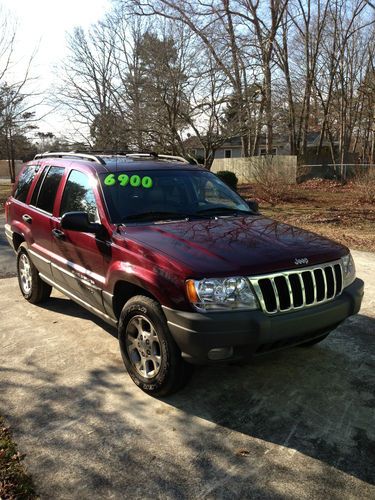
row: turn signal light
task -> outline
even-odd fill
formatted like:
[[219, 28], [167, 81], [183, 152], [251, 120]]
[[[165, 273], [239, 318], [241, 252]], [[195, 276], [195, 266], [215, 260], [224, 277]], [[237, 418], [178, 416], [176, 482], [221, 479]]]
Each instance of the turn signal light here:
[[190, 280], [192, 279], [186, 281], [186, 289], [188, 298], [191, 303], [195, 304], [199, 302], [199, 298], [196, 290], [194, 280]]

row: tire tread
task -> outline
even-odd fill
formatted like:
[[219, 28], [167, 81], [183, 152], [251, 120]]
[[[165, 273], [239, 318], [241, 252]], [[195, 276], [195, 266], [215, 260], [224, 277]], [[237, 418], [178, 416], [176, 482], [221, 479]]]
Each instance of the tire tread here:
[[[192, 371], [192, 367], [182, 359], [180, 351], [169, 330], [165, 316], [159, 303], [155, 300], [149, 297], [141, 295], [138, 295], [131, 298], [124, 306], [120, 316], [119, 325], [119, 336], [121, 353], [126, 367], [133, 381], [145, 392], [153, 396], [160, 397], [172, 394], [182, 388], [189, 379]], [[148, 389], [147, 384], [140, 380], [127, 357], [126, 348], [124, 344], [125, 339], [123, 338], [126, 327], [127, 320], [131, 318], [131, 313], [137, 305], [148, 309], [155, 318], [149, 318], [155, 323], [156, 317], [162, 330], [162, 334], [165, 338], [167, 343], [169, 355], [169, 366], [165, 381], [155, 389]]]

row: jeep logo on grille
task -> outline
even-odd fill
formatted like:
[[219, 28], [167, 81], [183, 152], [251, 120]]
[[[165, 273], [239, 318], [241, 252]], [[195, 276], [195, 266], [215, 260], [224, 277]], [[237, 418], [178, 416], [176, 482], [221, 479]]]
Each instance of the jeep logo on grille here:
[[299, 265], [306, 264], [306, 266], [309, 262], [308, 258], [295, 258], [294, 262], [296, 264], [294, 265]]

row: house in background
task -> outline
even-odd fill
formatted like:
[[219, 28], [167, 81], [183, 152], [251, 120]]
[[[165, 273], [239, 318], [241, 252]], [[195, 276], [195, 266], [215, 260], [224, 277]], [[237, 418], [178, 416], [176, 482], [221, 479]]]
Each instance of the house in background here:
[[[221, 147], [216, 152], [215, 159], [222, 159], [239, 158], [243, 157], [242, 153], [241, 136], [234, 136], [223, 143]], [[272, 155], [290, 155], [290, 147], [288, 135], [284, 134], [275, 134], [273, 140]], [[195, 135], [187, 139], [184, 143], [187, 150], [192, 156], [198, 159], [204, 158], [204, 150], [200, 141]], [[320, 132], [311, 132], [307, 134], [307, 147], [311, 152], [317, 148], [319, 144], [320, 136]], [[261, 135], [256, 156], [262, 156], [267, 154], [266, 135]], [[323, 145], [328, 145], [327, 141], [324, 141]]]
[[[228, 139], [216, 150], [215, 159], [222, 159], [239, 158], [243, 157], [242, 153], [241, 136], [235, 136]], [[187, 139], [184, 144], [189, 153], [197, 159], [204, 157], [204, 150], [200, 141], [195, 135]], [[288, 155], [290, 150], [289, 146], [288, 137], [279, 135], [281, 136], [275, 136], [273, 142], [272, 155]], [[261, 136], [257, 152], [257, 156], [264, 155], [266, 154], [267, 149], [265, 136]]]

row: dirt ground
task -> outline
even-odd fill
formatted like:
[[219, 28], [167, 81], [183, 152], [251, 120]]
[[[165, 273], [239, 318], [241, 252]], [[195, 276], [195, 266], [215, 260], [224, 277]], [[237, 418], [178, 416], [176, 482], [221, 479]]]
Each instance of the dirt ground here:
[[353, 249], [375, 252], [375, 204], [361, 201], [362, 194], [354, 184], [350, 183], [343, 186], [338, 182], [315, 179], [287, 189], [282, 200], [273, 206], [267, 201], [258, 186], [254, 184], [247, 184], [239, 186], [238, 192], [246, 199], [256, 199], [260, 206], [260, 212], [267, 216], [323, 235], [340, 242]]

